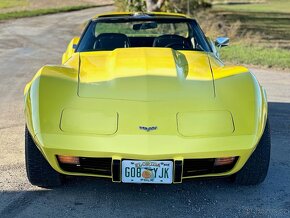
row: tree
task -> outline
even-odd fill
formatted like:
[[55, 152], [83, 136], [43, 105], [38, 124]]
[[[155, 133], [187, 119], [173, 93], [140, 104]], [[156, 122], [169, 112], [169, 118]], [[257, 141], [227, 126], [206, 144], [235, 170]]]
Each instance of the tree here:
[[133, 11], [143, 11], [154, 12], [159, 11], [172, 12], [187, 13], [189, 14], [190, 12], [200, 8], [210, 7], [210, 3], [208, 3], [208, 0], [115, 0], [116, 5], [122, 10]]
[[148, 13], [149, 12], [157, 11], [161, 11], [161, 8], [165, 2], [165, 0], [146, 0], [146, 5]]

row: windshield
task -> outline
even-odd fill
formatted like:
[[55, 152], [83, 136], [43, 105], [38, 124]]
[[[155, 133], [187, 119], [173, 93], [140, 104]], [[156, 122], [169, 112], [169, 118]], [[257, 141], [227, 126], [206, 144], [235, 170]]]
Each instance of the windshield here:
[[210, 51], [203, 33], [198, 25], [194, 20], [186, 19], [161, 19], [156, 18], [154, 19], [139, 20], [133, 19], [110, 19], [91, 21], [81, 39], [76, 52], [97, 51], [110, 51], [119, 48], [142, 47], [158, 47], [171, 48], [177, 50], [187, 50]]

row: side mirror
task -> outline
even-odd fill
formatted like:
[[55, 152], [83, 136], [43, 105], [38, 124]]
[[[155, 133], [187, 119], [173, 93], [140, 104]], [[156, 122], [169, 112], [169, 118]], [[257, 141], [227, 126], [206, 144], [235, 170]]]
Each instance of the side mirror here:
[[62, 59], [62, 64], [64, 64], [73, 54], [74, 53], [78, 43], [80, 39], [80, 37], [74, 37], [70, 42], [68, 45], [66, 52], [63, 54]]
[[230, 41], [228, 37], [217, 37], [215, 41], [215, 45], [219, 48], [224, 47], [229, 45], [229, 41]]

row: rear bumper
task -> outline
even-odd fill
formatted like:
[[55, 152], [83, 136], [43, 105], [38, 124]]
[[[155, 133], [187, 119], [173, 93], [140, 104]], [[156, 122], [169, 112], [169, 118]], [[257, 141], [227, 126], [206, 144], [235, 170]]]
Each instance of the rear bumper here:
[[[255, 135], [245, 135], [221, 137], [199, 138], [189, 138], [177, 136], [159, 135], [126, 135], [102, 136], [75, 135], [59, 134], [36, 134], [35, 141], [40, 150], [53, 168], [60, 173], [69, 175], [90, 176], [113, 178], [113, 174], [90, 173], [76, 172], [71, 172], [61, 168], [56, 157], [58, 155], [66, 155], [82, 157], [106, 158], [111, 160], [112, 164], [115, 160], [121, 160], [125, 159], [148, 160], [172, 160], [177, 163], [181, 161], [183, 167], [184, 160], [191, 159], [203, 159], [225, 157], [238, 157], [234, 167], [227, 171], [220, 173], [209, 172], [205, 174], [190, 176], [181, 175], [182, 179], [201, 177], [225, 176], [234, 174], [241, 169], [248, 159], [255, 148], [258, 140]], [[113, 163], [111, 168], [111, 172], [113, 171]]]

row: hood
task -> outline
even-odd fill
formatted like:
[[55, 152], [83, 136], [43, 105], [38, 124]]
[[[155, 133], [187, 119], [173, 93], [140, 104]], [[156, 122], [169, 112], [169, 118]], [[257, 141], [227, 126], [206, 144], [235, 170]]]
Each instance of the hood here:
[[211, 71], [207, 54], [203, 52], [197, 52], [187, 51], [181, 52], [173, 50], [169, 48], [123, 48], [112, 51], [86, 52], [80, 53], [79, 85], [78, 94], [80, 97], [84, 97], [102, 99], [111, 99], [145, 101], [153, 101], [187, 99], [194, 99], [199, 98], [199, 93], [203, 91], [203, 96], [214, 97], [214, 90]]

